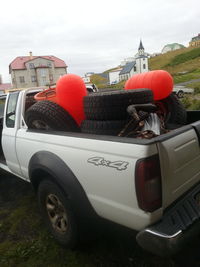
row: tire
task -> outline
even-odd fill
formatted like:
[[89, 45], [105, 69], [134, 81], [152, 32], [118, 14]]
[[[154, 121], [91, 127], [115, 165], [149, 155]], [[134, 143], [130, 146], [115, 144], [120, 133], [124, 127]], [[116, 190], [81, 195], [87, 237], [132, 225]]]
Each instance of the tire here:
[[184, 92], [182, 90], [177, 93], [178, 98], [183, 98], [184, 96]]
[[187, 121], [187, 113], [182, 103], [181, 103], [176, 95], [172, 93], [171, 95], [170, 95], [166, 98], [162, 100], [156, 101], [156, 105], [158, 106], [159, 111], [158, 111], [164, 118], [165, 123], [166, 125], [169, 124], [177, 125], [182, 126], [180, 125], [185, 125]]
[[[68, 199], [57, 185], [52, 182], [48, 180], [45, 180], [40, 183], [38, 190], [38, 202], [40, 211], [43, 219], [47, 226], [49, 231], [60, 245], [64, 246], [68, 248], [73, 248], [77, 245], [78, 241], [78, 230], [76, 219], [71, 207]], [[57, 215], [57, 220], [56, 218]]]
[[84, 120], [81, 125], [81, 131], [84, 133], [94, 134], [103, 135], [112, 135], [117, 136], [125, 126], [127, 123], [127, 121], [126, 120], [122, 120], [104, 121], [88, 120]]
[[138, 90], [132, 89], [134, 90], [122, 90], [107, 92], [100, 92], [84, 97], [84, 109], [85, 115], [88, 120], [121, 120], [126, 119], [128, 115], [126, 110], [128, 105], [134, 104], [138, 104], [153, 103], [153, 94], [151, 90], [147, 89], [136, 89]]
[[46, 130], [50, 130], [67, 131], [80, 132], [80, 129], [76, 122], [72, 117], [70, 114], [57, 104], [53, 102], [46, 100], [44, 101], [40, 101], [31, 106], [26, 112], [25, 115], [25, 121], [28, 127], [28, 128], [35, 129]]

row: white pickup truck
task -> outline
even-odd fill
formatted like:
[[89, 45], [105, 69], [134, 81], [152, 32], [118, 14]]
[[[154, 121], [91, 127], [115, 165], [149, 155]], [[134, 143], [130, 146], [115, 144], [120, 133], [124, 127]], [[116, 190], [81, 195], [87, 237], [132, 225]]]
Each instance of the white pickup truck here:
[[188, 118], [187, 125], [151, 139], [142, 139], [112, 136], [104, 136], [80, 133], [36, 130], [30, 130], [26, 125], [24, 117], [27, 102], [35, 94], [35, 90], [28, 90], [12, 92], [5, 97], [1, 96], [0, 102], [1, 110], [5, 104], [4, 112], [1, 116], [1, 143], [0, 168], [5, 170], [31, 183], [37, 194], [41, 212], [53, 236], [59, 243], [68, 247], [74, 247], [79, 239], [81, 231], [94, 219], [103, 218], [118, 224], [137, 231], [136, 239], [140, 246], [153, 253], [160, 255], [169, 255], [175, 253], [187, 240], [200, 231], [199, 219], [200, 215], [200, 111], [188, 111]]

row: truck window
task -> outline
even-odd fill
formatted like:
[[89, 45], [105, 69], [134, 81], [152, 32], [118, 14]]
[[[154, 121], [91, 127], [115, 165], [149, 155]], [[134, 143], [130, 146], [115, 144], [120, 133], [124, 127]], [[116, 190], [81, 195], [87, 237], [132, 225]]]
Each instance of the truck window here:
[[11, 93], [8, 100], [6, 115], [6, 126], [9, 128], [14, 128], [15, 124], [15, 120], [16, 108], [19, 92], [13, 92], [15, 93]]
[[0, 118], [3, 118], [4, 113], [4, 109], [5, 103], [6, 98], [4, 97], [5, 98], [0, 98]]

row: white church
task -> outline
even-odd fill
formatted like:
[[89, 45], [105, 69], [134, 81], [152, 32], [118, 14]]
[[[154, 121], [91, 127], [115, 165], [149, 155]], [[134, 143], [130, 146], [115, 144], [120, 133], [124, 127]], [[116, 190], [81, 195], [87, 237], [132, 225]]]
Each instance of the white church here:
[[142, 41], [140, 41], [138, 52], [135, 56], [136, 57], [127, 58], [123, 60], [118, 68], [113, 70], [109, 72], [109, 83], [111, 84], [115, 84], [121, 81], [126, 80], [127, 80], [135, 74], [141, 73], [149, 71], [148, 66], [148, 53], [146, 53], [143, 46]]

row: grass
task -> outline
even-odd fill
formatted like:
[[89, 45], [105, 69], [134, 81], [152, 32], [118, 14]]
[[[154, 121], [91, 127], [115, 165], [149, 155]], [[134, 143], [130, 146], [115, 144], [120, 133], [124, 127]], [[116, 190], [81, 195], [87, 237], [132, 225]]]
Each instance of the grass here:
[[[149, 59], [149, 70], [156, 70], [160, 69], [168, 71], [172, 75], [174, 79], [175, 84], [192, 80], [193, 79], [200, 79], [200, 48], [195, 48], [187, 47], [189, 48], [184, 48], [169, 52]], [[122, 89], [124, 85], [124, 82], [120, 84], [120, 83], [115, 85], [109, 86], [105, 78], [95, 74], [91, 77], [91, 81], [97, 85], [101, 89], [107, 88], [108, 89]], [[115, 68], [103, 72], [107, 73]]]
[[173, 66], [181, 64], [186, 62], [197, 58], [200, 57], [200, 48], [195, 48], [191, 50], [181, 54], [177, 55], [172, 59], [170, 63], [166, 64], [166, 68], [168, 66]]
[[195, 97], [188, 95], [190, 96], [185, 96], [181, 101], [186, 109], [189, 110], [200, 110], [200, 94], [196, 94]]
[[196, 69], [186, 72], [188, 73], [180, 74], [175, 74], [173, 75], [174, 81], [175, 84], [184, 82], [189, 81], [193, 79], [200, 79], [200, 68]]
[[104, 88], [107, 84], [107, 79], [97, 74], [93, 74], [90, 79], [91, 79], [91, 83], [92, 83], [96, 84], [98, 88], [102, 88], [102, 87]]
[[133, 233], [120, 227], [108, 224], [102, 236], [90, 243], [81, 245], [77, 250], [69, 250], [59, 246], [49, 234], [42, 222], [38, 210], [36, 198], [29, 184], [22, 181], [20, 179], [1, 171], [0, 176], [0, 266], [3, 267], [68, 267], [159, 267], [200, 266], [199, 245], [200, 247], [200, 236], [192, 241], [186, 249], [181, 251], [176, 257], [164, 259], [146, 252], [139, 247], [135, 241], [135, 237]]
[[194, 89], [194, 93], [196, 94], [200, 94], [200, 82], [192, 82], [194, 83], [190, 83], [186, 86], [192, 88]]

